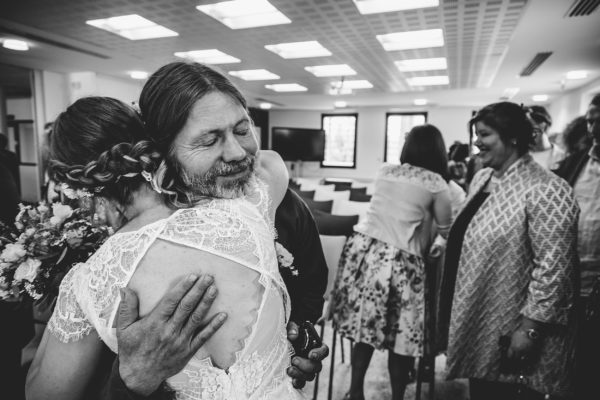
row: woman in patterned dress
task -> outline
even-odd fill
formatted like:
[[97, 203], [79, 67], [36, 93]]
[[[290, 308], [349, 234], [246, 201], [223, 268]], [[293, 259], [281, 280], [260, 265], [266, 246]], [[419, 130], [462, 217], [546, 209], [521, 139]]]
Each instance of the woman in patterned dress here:
[[542, 399], [546, 395], [561, 397], [571, 392], [575, 332], [573, 302], [576, 291], [576, 242], [578, 207], [568, 184], [533, 161], [528, 151], [532, 138], [532, 128], [523, 109], [514, 103], [503, 102], [489, 105], [479, 111], [470, 123], [477, 136], [475, 144], [480, 150], [477, 156], [485, 167], [474, 177], [466, 204], [454, 223], [449, 235], [441, 304], [447, 307], [440, 316], [448, 318], [451, 310], [448, 353], [448, 378], [470, 378], [471, 399], [535, 399]]
[[341, 258], [333, 295], [333, 320], [342, 335], [356, 342], [352, 362], [352, 381], [346, 399], [364, 399], [364, 379], [374, 348], [389, 350], [389, 364], [393, 400], [402, 399], [414, 361], [423, 351], [424, 305], [424, 259], [431, 247], [431, 253], [440, 256], [444, 240], [441, 236], [436, 245], [431, 246], [432, 230], [436, 224], [439, 233], [444, 237], [452, 220], [448, 184], [448, 164], [444, 142], [440, 131], [431, 124], [414, 127], [408, 134], [400, 159], [401, 165], [384, 164], [378, 174], [372, 199], [366, 220], [355, 227], [355, 232], [346, 242]]

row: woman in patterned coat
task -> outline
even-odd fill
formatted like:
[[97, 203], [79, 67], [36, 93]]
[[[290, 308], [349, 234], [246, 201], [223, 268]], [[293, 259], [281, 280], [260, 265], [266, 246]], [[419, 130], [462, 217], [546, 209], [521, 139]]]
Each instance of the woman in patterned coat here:
[[408, 135], [400, 159], [402, 165], [384, 164], [378, 173], [366, 220], [354, 227], [355, 232], [346, 242], [341, 258], [333, 295], [334, 322], [342, 335], [356, 342], [353, 353], [351, 385], [345, 399], [364, 400], [364, 379], [374, 348], [389, 350], [388, 364], [392, 387], [392, 400], [399, 400], [403, 398], [415, 357], [423, 355], [424, 303], [424, 259], [427, 253], [441, 255], [441, 248], [437, 245], [431, 246], [432, 230], [436, 224], [439, 233], [446, 237], [451, 221], [451, 202], [447, 183], [448, 177], [447, 155], [441, 133], [433, 125], [421, 125], [412, 129]]
[[[477, 136], [475, 144], [480, 150], [478, 155], [485, 168], [474, 177], [466, 205], [457, 218], [449, 234], [444, 277], [443, 304], [451, 305], [451, 314], [448, 353], [448, 378], [470, 378], [471, 399], [543, 399], [545, 394], [560, 397], [569, 395], [573, 376], [575, 326], [573, 304], [578, 284], [577, 279], [576, 233], [579, 209], [568, 184], [533, 161], [527, 151], [532, 137], [532, 129], [522, 108], [513, 103], [504, 102], [489, 105], [479, 111], [470, 123]], [[507, 356], [501, 362], [502, 352]]]

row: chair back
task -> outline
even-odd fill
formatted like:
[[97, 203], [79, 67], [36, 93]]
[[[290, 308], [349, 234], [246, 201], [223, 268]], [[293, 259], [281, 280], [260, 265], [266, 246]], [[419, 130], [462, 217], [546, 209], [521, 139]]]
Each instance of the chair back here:
[[362, 191], [364, 191], [365, 192], [358, 191], [355, 192], [353, 188], [351, 191], [349, 199], [350, 201], [359, 202], [370, 202], [372, 197], [372, 195], [366, 194], [366, 188], [361, 188]]
[[304, 200], [308, 206], [311, 211], [318, 210], [319, 210], [326, 213], [331, 213], [334, 201], [333, 200], [325, 201], [317, 201], [310, 199], [304, 199]]
[[331, 213], [335, 215], [359, 215], [359, 222], [365, 219], [367, 215], [367, 212], [370, 206], [370, 202], [359, 202], [347, 200], [343, 200], [334, 202], [334, 206]]
[[349, 236], [354, 232], [353, 227], [358, 223], [359, 215], [353, 215], [348, 216], [344, 215], [334, 215], [315, 210], [313, 213], [319, 233], [323, 235], [338, 236], [342, 235]]
[[308, 199], [311, 200], [313, 199], [315, 194], [315, 190], [307, 191], [300, 190], [296, 190], [296, 193], [304, 200]]
[[350, 190], [340, 191], [331, 191], [327, 189], [321, 189], [321, 187], [317, 187], [315, 190], [315, 195], [313, 199], [318, 201], [339, 200], [349, 200], [350, 194]]

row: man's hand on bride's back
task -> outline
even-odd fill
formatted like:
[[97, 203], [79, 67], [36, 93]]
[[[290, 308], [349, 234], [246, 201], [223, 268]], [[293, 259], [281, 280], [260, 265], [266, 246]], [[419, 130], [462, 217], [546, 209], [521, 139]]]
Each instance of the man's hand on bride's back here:
[[[308, 358], [304, 358], [297, 355], [293, 356], [291, 361], [292, 365], [287, 369], [287, 373], [293, 380], [293, 386], [298, 389], [303, 388], [306, 382], [314, 380], [316, 374], [320, 372], [322, 368], [322, 360], [328, 356], [329, 352], [329, 348], [324, 343], [320, 347], [312, 349], [308, 354]], [[288, 339], [291, 343], [298, 338], [298, 326], [295, 322], [291, 321], [287, 325]]]
[[217, 295], [217, 290], [210, 276], [197, 277], [190, 276], [183, 279], [163, 297], [151, 313], [140, 319], [138, 313], [138, 299], [135, 293], [129, 289], [122, 289], [122, 298], [117, 319], [117, 329], [119, 373], [127, 388], [140, 395], [150, 395], [168, 378], [178, 373], [198, 350], [222, 325], [227, 317], [225, 313], [215, 314], [209, 321], [205, 321], [208, 311]]

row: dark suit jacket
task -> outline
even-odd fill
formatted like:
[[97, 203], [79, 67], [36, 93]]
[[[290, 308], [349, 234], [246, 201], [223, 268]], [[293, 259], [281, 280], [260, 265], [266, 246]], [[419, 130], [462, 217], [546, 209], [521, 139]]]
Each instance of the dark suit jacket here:
[[[285, 268], [280, 269], [291, 299], [291, 320], [296, 322], [309, 321], [314, 322], [321, 316], [324, 302], [323, 296], [327, 286], [328, 271], [315, 221], [308, 207], [297, 194], [288, 188], [285, 196], [276, 211], [275, 226], [278, 233], [277, 241], [283, 245], [294, 257], [293, 265], [297, 268], [299, 275], [293, 275], [289, 269]], [[98, 400], [125, 400], [156, 399], [164, 400], [173, 398], [173, 394], [160, 389], [149, 397], [140, 397], [130, 392], [121, 380], [118, 369], [118, 358], [115, 357], [108, 380], [103, 388]]]
[[579, 175], [589, 159], [589, 148], [584, 150], [574, 153], [568, 156], [560, 162], [559, 167], [554, 171], [556, 174], [564, 179], [573, 187]]

